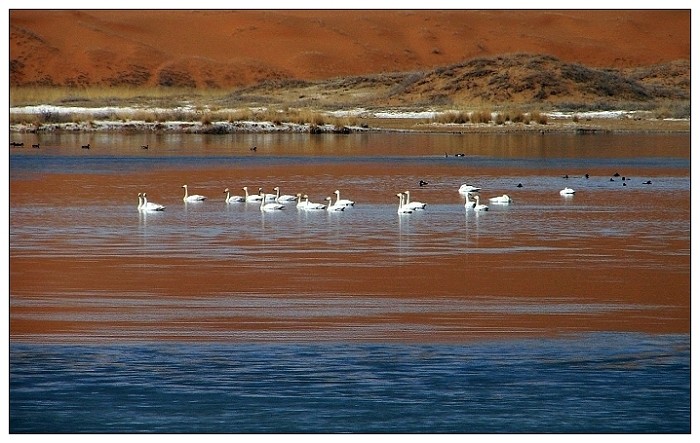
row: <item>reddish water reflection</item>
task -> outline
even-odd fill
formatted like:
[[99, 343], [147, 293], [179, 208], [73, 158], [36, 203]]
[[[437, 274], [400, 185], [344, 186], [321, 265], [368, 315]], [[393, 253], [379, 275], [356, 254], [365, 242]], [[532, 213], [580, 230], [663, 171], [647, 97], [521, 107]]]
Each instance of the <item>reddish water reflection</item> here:
[[[460, 341], [498, 335], [546, 335], [578, 331], [627, 331], [690, 333], [690, 199], [688, 170], [654, 168], [626, 171], [634, 180], [626, 187], [608, 182], [608, 168], [589, 169], [590, 179], [577, 178], [565, 183], [550, 170], [498, 167], [474, 169], [466, 165], [370, 161], [211, 167], [171, 167], [144, 172], [27, 174], [11, 179], [10, 330], [12, 340], [399, 340]], [[225, 206], [223, 188], [239, 189], [244, 186], [282, 187], [282, 193], [306, 192], [316, 202], [340, 187], [344, 196], [358, 201], [356, 207], [341, 214], [300, 214], [292, 207], [280, 214], [261, 214], [255, 205]], [[508, 192], [516, 203], [481, 214], [466, 213], [456, 188], [468, 176], [484, 186], [484, 198]], [[412, 189], [414, 198], [429, 203], [426, 212], [398, 216], [395, 192]], [[146, 189], [151, 199], [168, 206], [163, 214], [138, 215], [135, 195]], [[181, 184], [211, 198], [202, 205], [185, 205], [181, 199]], [[569, 183], [580, 190], [571, 200], [558, 196], [558, 189]], [[656, 187], [641, 186], [642, 178], [652, 178]], [[416, 177], [426, 178], [430, 186], [419, 188]]]

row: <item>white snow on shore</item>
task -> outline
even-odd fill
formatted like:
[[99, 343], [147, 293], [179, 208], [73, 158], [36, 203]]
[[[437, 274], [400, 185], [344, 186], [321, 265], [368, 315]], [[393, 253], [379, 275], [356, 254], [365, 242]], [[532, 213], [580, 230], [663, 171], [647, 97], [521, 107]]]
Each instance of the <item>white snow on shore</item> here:
[[[75, 116], [75, 122], [46, 122], [41, 124], [41, 131], [53, 131], [57, 130], [98, 132], [99, 131], [146, 131], [201, 132], [305, 132], [309, 131], [309, 126], [287, 122], [276, 124], [264, 121], [240, 121], [232, 122], [224, 121], [205, 124], [198, 118], [209, 110], [205, 108], [199, 108], [189, 105], [172, 108], [121, 107], [97, 107], [93, 108], [66, 106], [43, 105], [10, 107], [10, 115], [44, 115]], [[410, 111], [400, 109], [372, 110], [361, 108], [327, 111], [323, 113], [335, 117], [358, 117], [384, 119], [431, 119], [444, 113], [457, 111], [414, 110]], [[571, 112], [558, 111], [542, 112], [546, 117], [554, 120], [588, 119], [612, 119], [644, 117], [649, 118], [651, 113], [647, 111], [608, 110], [604, 111]], [[160, 114], [169, 115], [180, 113], [184, 116], [191, 115], [193, 120], [181, 121], [141, 121], [144, 113], [156, 116]], [[10, 131], [21, 132], [32, 132], [40, 129], [33, 123], [17, 123], [10, 126]], [[336, 128], [332, 125], [324, 125], [318, 128], [322, 132], [333, 132]], [[241, 109], [217, 109], [217, 113], [234, 113]], [[354, 131], [368, 130], [368, 128], [350, 127]], [[249, 109], [254, 112], [264, 111], [264, 108]]]

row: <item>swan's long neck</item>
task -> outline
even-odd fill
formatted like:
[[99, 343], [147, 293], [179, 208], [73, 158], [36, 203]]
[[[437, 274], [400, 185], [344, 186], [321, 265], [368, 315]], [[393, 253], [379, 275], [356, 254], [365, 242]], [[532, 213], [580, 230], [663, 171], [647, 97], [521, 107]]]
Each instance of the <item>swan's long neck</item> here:
[[409, 203], [410, 198], [409, 191], [407, 191], [403, 194], [405, 194], [405, 200], [403, 204], [408, 205]]
[[227, 190], [226, 193], [226, 200], [224, 200], [228, 203], [230, 199], [230, 191]]
[[188, 192], [187, 185], [184, 185], [183, 187], [184, 191], [184, 195], [183, 199], [186, 199], [188, 196]]
[[242, 189], [244, 190], [245, 194], [246, 200], [248, 199], [249, 195], [247, 187], [243, 187]]
[[336, 197], [336, 203], [334, 204], [338, 204], [340, 200], [340, 193], [339, 191], [335, 191]]
[[142, 194], [140, 193], [139, 192], [138, 197], [139, 202], [137, 208], [137, 209], [141, 209], [143, 207], [143, 203]]
[[[265, 210], [263, 208], [265, 204], [265, 201], [264, 194], [263, 195], [262, 193], [263, 197], [261, 200], [260, 209], [261, 211]], [[259, 191], [260, 194], [262, 192], [262, 188], [260, 188]]]

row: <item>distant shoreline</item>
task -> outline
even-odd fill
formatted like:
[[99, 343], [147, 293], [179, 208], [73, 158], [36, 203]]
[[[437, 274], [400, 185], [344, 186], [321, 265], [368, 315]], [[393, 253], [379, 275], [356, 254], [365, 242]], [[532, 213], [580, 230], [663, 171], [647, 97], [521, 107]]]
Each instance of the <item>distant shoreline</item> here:
[[[690, 119], [657, 118], [650, 113], [642, 111], [616, 111], [571, 113], [549, 112], [537, 113], [538, 118], [515, 120], [496, 112], [484, 122], [472, 121], [455, 123], [447, 122], [441, 117], [450, 112], [428, 110], [408, 112], [396, 111], [371, 111], [360, 110], [321, 112], [312, 121], [285, 121], [281, 118], [253, 120], [247, 119], [236, 120], [228, 119], [217, 120], [206, 118], [168, 119], [131, 119], [130, 112], [143, 112], [121, 107], [119, 111], [112, 110], [40, 107], [12, 108], [9, 130], [12, 134], [69, 133], [164, 133], [219, 134], [252, 133], [288, 133], [337, 134], [393, 132], [442, 133], [564, 133], [583, 135], [607, 133], [690, 133]], [[25, 116], [27, 121], [22, 121], [16, 116]], [[170, 112], [159, 110], [162, 114]]]

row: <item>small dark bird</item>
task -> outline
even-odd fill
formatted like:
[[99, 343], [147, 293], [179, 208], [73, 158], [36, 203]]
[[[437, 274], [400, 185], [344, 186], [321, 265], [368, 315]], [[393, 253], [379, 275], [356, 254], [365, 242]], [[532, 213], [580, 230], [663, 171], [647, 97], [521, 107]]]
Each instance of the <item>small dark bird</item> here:
[[32, 147], [38, 149], [40, 148], [40, 144], [32, 144]]
[[419, 182], [419, 186], [422, 187], [427, 185], [428, 183], [427, 181], [421, 180]]
[[257, 146], [253, 146], [255, 147], [250, 148], [250, 151], [257, 151]]
[[24, 145], [24, 143], [22, 142], [11, 142], [10, 145], [14, 147], [23, 147]]
[[463, 153], [459, 153], [454, 155], [456, 156], [454, 157], [463, 157], [466, 155]]
[[523, 187], [522, 183], [520, 183], [515, 187], [520, 188], [522, 188]]
[[626, 177], [624, 175], [622, 178], [622, 181], [626, 181]]
[[589, 179], [589, 175], [587, 172], [585, 175], [586, 180], [587, 179]]
[[616, 172], [616, 173], [613, 174], [613, 177], [619, 177], [620, 175], [620, 174]]
[[142, 145], [141, 148], [144, 149], [149, 149], [149, 145], [148, 144], [146, 145]]
[[84, 149], [90, 149], [90, 144], [86, 144], [88, 145], [82, 145], [81, 148]]
[[568, 179], [569, 178], [568, 174], [567, 174], [563, 176], [563, 178]]
[[611, 177], [609, 181], [612, 182], [616, 181]]
[[627, 186], [626, 183], [623, 182], [623, 186]]
[[649, 180], [644, 182], [642, 183], [644, 184], [651, 184], [653, 183]]

